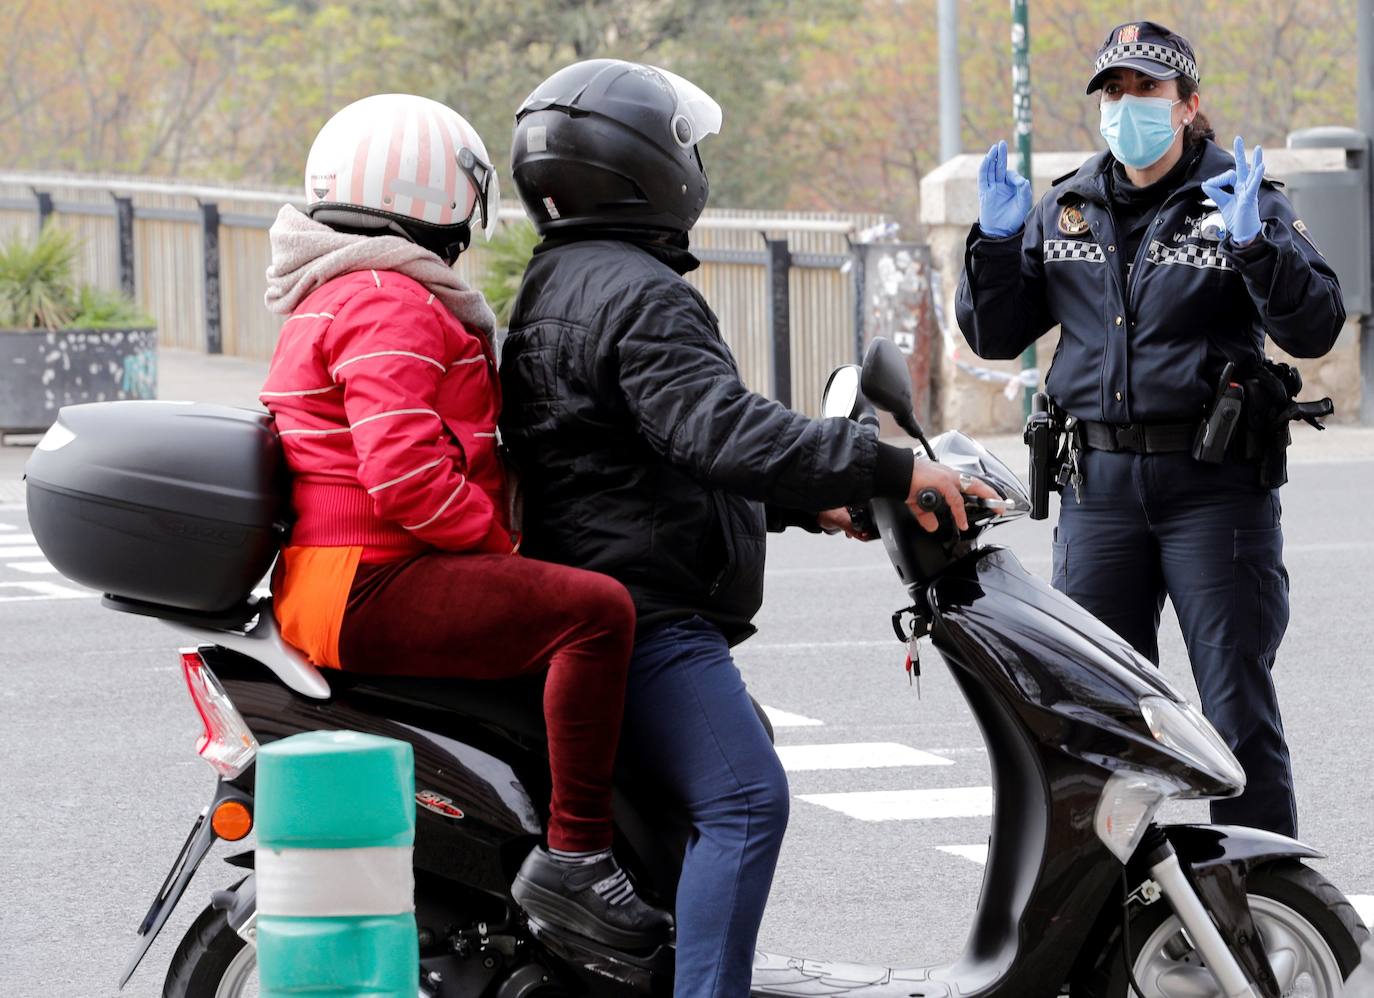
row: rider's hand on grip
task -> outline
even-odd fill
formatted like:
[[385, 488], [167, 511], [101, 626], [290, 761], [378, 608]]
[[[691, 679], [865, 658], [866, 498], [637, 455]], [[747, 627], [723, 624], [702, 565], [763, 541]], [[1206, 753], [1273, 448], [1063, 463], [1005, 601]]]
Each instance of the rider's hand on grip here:
[[[917, 458], [913, 468], [911, 487], [907, 501], [923, 529], [932, 533], [940, 528], [935, 509], [921, 503], [922, 493], [928, 491], [941, 499], [948, 508], [955, 525], [961, 531], [968, 530], [968, 521], [963, 496], [960, 490], [960, 476], [958, 472], [942, 464]], [[974, 478], [967, 488], [967, 494], [988, 499], [997, 499], [1001, 498], [989, 485]], [[932, 500], [927, 496], [927, 504]]]

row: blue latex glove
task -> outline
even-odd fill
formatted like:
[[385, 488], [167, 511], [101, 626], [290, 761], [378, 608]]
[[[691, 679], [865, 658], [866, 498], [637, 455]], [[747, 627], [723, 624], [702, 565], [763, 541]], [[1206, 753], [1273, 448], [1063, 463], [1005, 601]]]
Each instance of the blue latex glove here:
[[[1247, 162], [1243, 138], [1237, 136], [1234, 143], [1236, 168], [1202, 182], [1202, 190], [1217, 204], [1230, 240], [1237, 245], [1249, 244], [1260, 232], [1261, 226], [1258, 202], [1260, 184], [1265, 172], [1261, 147], [1254, 147], [1253, 162]], [[1227, 186], [1233, 187], [1233, 194], [1221, 189]]]
[[984, 234], [993, 237], [1004, 237], [1012, 235], [1021, 228], [1032, 207], [1031, 183], [1007, 166], [1008, 149], [1006, 141], [1001, 141], [991, 147], [980, 167], [979, 178], [979, 224]]

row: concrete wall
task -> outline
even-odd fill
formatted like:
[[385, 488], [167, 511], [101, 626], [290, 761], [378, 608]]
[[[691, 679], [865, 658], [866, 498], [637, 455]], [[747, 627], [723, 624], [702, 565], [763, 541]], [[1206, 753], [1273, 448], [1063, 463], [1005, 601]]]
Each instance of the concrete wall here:
[[[926, 227], [935, 265], [941, 273], [942, 308], [949, 346], [939, 372], [940, 383], [936, 395], [940, 408], [933, 421], [943, 428], [957, 427], [973, 433], [1015, 432], [1023, 426], [1021, 398], [1007, 399], [1002, 384], [979, 381], [956, 366], [956, 360], [1009, 374], [1020, 370], [1020, 361], [984, 361], [974, 356], [955, 323], [953, 302], [963, 265], [964, 246], [969, 229], [978, 216], [977, 174], [982, 155], [965, 154], [946, 162], [921, 180], [921, 219]], [[1303, 398], [1333, 397], [1337, 408], [1336, 421], [1351, 422], [1358, 420], [1360, 392], [1358, 324], [1350, 320], [1335, 348], [1325, 359], [1297, 361], [1306, 383]], [[1265, 150], [1267, 174], [1281, 179], [1285, 173], [1346, 169], [1343, 149]], [[1033, 156], [1033, 189], [1037, 200], [1051, 185], [1052, 180], [1079, 167], [1092, 152], [1048, 152]], [[1037, 342], [1037, 364], [1042, 381], [1058, 341], [1057, 327]], [[1289, 359], [1270, 341], [1268, 351], [1277, 359]]]

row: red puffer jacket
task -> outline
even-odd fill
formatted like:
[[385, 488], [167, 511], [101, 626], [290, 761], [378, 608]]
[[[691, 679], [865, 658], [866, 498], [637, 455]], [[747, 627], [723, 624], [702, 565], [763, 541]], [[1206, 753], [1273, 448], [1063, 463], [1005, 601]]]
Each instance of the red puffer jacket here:
[[505, 503], [505, 476], [497, 452], [496, 427], [501, 401], [494, 357], [486, 337], [465, 327], [422, 285], [398, 272], [360, 271], [335, 278], [311, 293], [285, 322], [260, 399], [274, 415], [292, 477], [295, 524], [290, 543], [303, 546], [362, 546], [365, 563], [397, 560], [425, 550], [511, 552], [512, 544]]

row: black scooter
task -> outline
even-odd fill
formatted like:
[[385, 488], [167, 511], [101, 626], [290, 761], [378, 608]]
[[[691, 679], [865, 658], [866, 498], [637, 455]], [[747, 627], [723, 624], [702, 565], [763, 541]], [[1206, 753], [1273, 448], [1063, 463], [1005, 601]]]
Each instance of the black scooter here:
[[[870, 995], [897, 998], [1130, 998], [1281, 998], [1371, 994], [1356, 983], [1374, 964], [1368, 932], [1339, 891], [1301, 861], [1321, 854], [1297, 841], [1242, 827], [1155, 824], [1153, 815], [1166, 799], [1211, 799], [1240, 793], [1245, 775], [1216, 730], [1115, 633], [1024, 569], [1009, 550], [976, 544], [983, 530], [1029, 511], [1029, 501], [1015, 476], [973, 440], [954, 431], [927, 442], [913, 418], [905, 363], [890, 341], [878, 341], [862, 365], [839, 368], [826, 386], [825, 413], [876, 425], [869, 401], [894, 415], [934, 457], [996, 487], [1004, 501], [969, 500], [970, 529], [960, 534], [934, 491], [919, 500], [942, 520], [939, 532], [926, 533], [901, 502], [876, 500], [867, 511], [912, 601], [893, 617], [898, 636], [911, 645], [928, 633], [970, 704], [987, 742], [997, 803], [981, 895], [965, 952], [950, 966], [904, 969], [837, 964], [759, 952], [751, 990], [759, 996]], [[621, 952], [525, 918], [508, 893], [517, 865], [542, 834], [550, 794], [538, 682], [474, 683], [319, 673], [279, 639], [267, 598], [247, 597], [233, 613], [207, 617], [115, 596], [106, 605], [161, 617], [184, 637], [183, 673], [206, 730], [198, 750], [220, 774], [218, 784], [139, 929], [139, 945], [120, 982], [127, 983], [216, 839], [242, 840], [251, 830], [254, 755], [259, 744], [311, 729], [353, 729], [405, 740], [415, 747], [418, 816], [415, 847], [416, 916], [421, 938], [420, 995], [450, 998], [551, 998], [556, 995], [669, 995], [674, 951]], [[246, 872], [231, 887], [217, 892], [176, 948], [163, 993], [174, 998], [235, 998], [254, 986], [254, 855], [248, 850], [227, 860]], [[688, 828], [679, 810], [652, 787], [625, 784], [616, 791], [617, 851], [647, 900], [671, 908]], [[53, 527], [31, 511], [40, 545]]]

